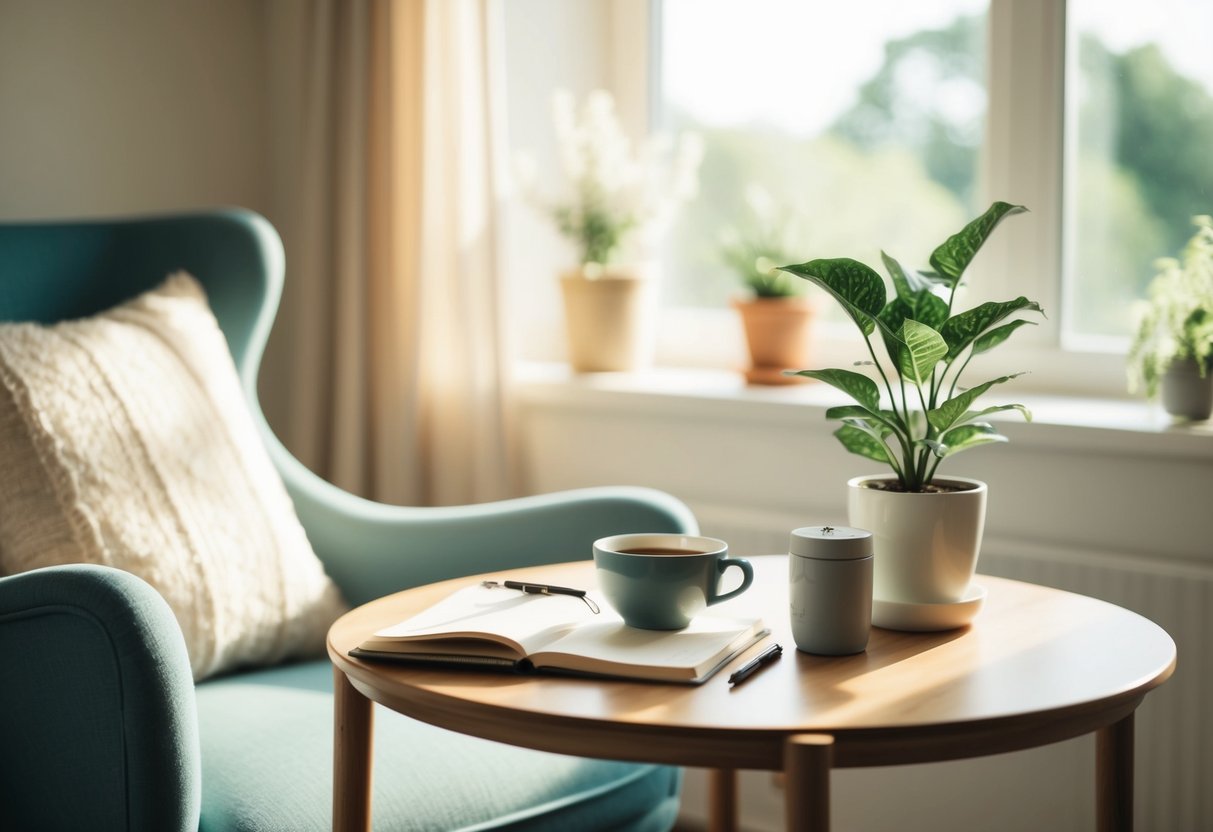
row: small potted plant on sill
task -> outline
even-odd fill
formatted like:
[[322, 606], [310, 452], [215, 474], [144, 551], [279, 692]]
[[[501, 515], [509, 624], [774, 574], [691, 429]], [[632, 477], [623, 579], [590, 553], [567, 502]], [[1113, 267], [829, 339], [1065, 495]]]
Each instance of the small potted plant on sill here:
[[1163, 405], [1168, 413], [1181, 419], [1207, 420], [1213, 410], [1213, 310], [1213, 217], [1202, 215], [1192, 218], [1198, 230], [1185, 246], [1179, 259], [1165, 258], [1155, 261], [1156, 273], [1147, 288], [1148, 300], [1139, 302], [1136, 309], [1138, 320], [1128, 355], [1128, 382], [1130, 393], [1143, 389], [1149, 399], [1161, 393]]
[[784, 374], [784, 370], [803, 366], [808, 363], [810, 328], [815, 306], [804, 296], [805, 283], [782, 272], [778, 264], [788, 260], [790, 228], [786, 219], [789, 213], [777, 207], [768, 193], [757, 186], [750, 186], [746, 192], [747, 215], [739, 227], [727, 229], [722, 234], [721, 258], [748, 290], [747, 296], [731, 301], [741, 317], [750, 361], [744, 375], [749, 383], [776, 385], [805, 381], [804, 377]]
[[862, 333], [867, 349], [866, 359], [857, 363], [869, 366], [876, 377], [845, 369], [800, 370], [796, 374], [825, 382], [847, 394], [856, 403], [828, 409], [826, 417], [843, 423], [835, 434], [846, 450], [890, 467], [892, 475], [857, 477], [848, 482], [849, 525], [870, 530], [874, 539], [873, 623], [898, 628], [908, 605], [965, 603], [970, 591], [984, 527], [987, 487], [984, 482], [960, 477], [936, 478], [939, 463], [971, 448], [1006, 440], [985, 417], [1002, 411], [1017, 411], [1029, 419], [1028, 409], [1016, 403], [977, 408], [977, 400], [988, 391], [1017, 377], [1006, 375], [966, 388], [959, 382], [972, 357], [996, 348], [1029, 320], [1014, 317], [1019, 313], [1043, 311], [1037, 303], [1022, 296], [1010, 301], [984, 303], [962, 312], [953, 308], [962, 277], [974, 256], [1001, 220], [1026, 209], [998, 201], [932, 252], [929, 271], [909, 272], [890, 256], [881, 253], [894, 290], [890, 298], [883, 280], [872, 268], [851, 259], [821, 259], [782, 268], [819, 286], [834, 298]]
[[634, 370], [648, 363], [652, 347], [656, 296], [654, 267], [641, 252], [652, 246], [671, 221], [678, 207], [696, 193], [698, 170], [703, 151], [699, 136], [685, 133], [676, 143], [666, 136], [652, 136], [635, 148], [618, 121], [612, 95], [601, 90], [590, 93], [579, 112], [572, 95], [562, 90], [553, 96], [553, 119], [563, 172], [569, 186], [567, 196], [552, 201], [535, 189], [536, 166], [533, 160], [523, 155], [516, 166], [520, 184], [530, 201], [553, 220], [558, 230], [576, 249], [577, 264], [560, 274], [570, 363], [577, 372]]

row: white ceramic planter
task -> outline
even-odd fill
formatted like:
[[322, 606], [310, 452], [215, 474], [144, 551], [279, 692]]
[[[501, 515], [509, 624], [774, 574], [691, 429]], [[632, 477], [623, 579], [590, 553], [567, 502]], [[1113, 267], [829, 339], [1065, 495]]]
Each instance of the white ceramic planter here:
[[975, 573], [984, 527], [987, 487], [982, 481], [957, 477], [941, 478], [935, 482], [963, 486], [966, 490], [940, 493], [899, 493], [864, 487], [865, 482], [890, 479], [888, 475], [855, 477], [848, 482], [848, 525], [872, 531], [874, 556], [873, 595], [877, 600], [909, 604], [947, 604], [960, 602], [965, 596]]

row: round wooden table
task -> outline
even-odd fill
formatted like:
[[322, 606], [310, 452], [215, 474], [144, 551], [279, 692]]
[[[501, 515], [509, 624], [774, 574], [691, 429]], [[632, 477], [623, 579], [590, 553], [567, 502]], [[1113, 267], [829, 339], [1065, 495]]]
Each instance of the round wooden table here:
[[[748, 592], [715, 608], [723, 613], [762, 616], [773, 633], [700, 687], [518, 675], [365, 662], [346, 654], [372, 632], [412, 615], [457, 589], [487, 578], [512, 578], [595, 589], [593, 564], [581, 562], [492, 573], [417, 588], [376, 600], [346, 614], [329, 630], [328, 651], [335, 668], [334, 829], [369, 830], [371, 701], [443, 728], [511, 744], [564, 754], [713, 768], [713, 829], [731, 829], [735, 821], [735, 769], [784, 770], [789, 830], [828, 830], [831, 768], [906, 764], [981, 756], [1043, 745], [1097, 731], [1097, 818], [1100, 832], [1132, 829], [1133, 713], [1146, 694], [1172, 674], [1177, 654], [1171, 637], [1153, 622], [1120, 607], [1084, 596], [1010, 580], [978, 576], [990, 592], [984, 608], [969, 627], [939, 633], [909, 633], [873, 628], [867, 652], [847, 657], [818, 657], [795, 651], [788, 617], [786, 556], [753, 557], [757, 580]], [[785, 646], [783, 657], [735, 688], [727, 685], [727, 675], [774, 640]]]

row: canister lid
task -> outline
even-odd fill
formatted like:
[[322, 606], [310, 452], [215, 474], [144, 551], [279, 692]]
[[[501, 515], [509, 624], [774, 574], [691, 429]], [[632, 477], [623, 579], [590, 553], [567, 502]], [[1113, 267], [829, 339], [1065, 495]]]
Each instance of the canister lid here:
[[848, 560], [868, 557], [872, 555], [872, 535], [870, 531], [851, 527], [831, 526], [800, 527], [791, 532], [789, 548], [790, 554], [807, 558]]

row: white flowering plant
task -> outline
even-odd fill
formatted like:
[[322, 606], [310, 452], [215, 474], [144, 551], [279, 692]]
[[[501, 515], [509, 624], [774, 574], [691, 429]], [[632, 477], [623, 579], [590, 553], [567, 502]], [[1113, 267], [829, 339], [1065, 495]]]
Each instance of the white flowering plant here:
[[1161, 258], [1155, 262], [1156, 273], [1147, 287], [1148, 300], [1138, 301], [1135, 306], [1137, 322], [1128, 355], [1128, 382], [1131, 393], [1143, 388], [1148, 398], [1156, 396], [1161, 377], [1173, 362], [1193, 358], [1202, 377], [1208, 373], [1213, 360], [1213, 216], [1201, 215], [1191, 218], [1198, 230], [1185, 246], [1179, 258]]
[[684, 132], [676, 142], [666, 135], [656, 135], [635, 146], [620, 126], [613, 97], [606, 91], [591, 92], [579, 111], [571, 93], [559, 91], [553, 96], [552, 111], [562, 170], [569, 186], [567, 196], [553, 200], [535, 188], [537, 164], [526, 154], [517, 159], [516, 169], [521, 190], [533, 204], [553, 219], [559, 231], [577, 247], [580, 264], [616, 264], [635, 237], [655, 237], [667, 227], [680, 205], [697, 194], [698, 170], [704, 151], [699, 135]]
[[770, 193], [758, 185], [752, 184], [746, 187], [745, 196], [746, 212], [739, 223], [722, 231], [720, 255], [721, 259], [757, 298], [793, 297], [802, 294], [806, 283], [783, 272], [780, 265], [792, 259], [788, 252], [791, 248], [792, 228], [789, 211], [778, 205]]

